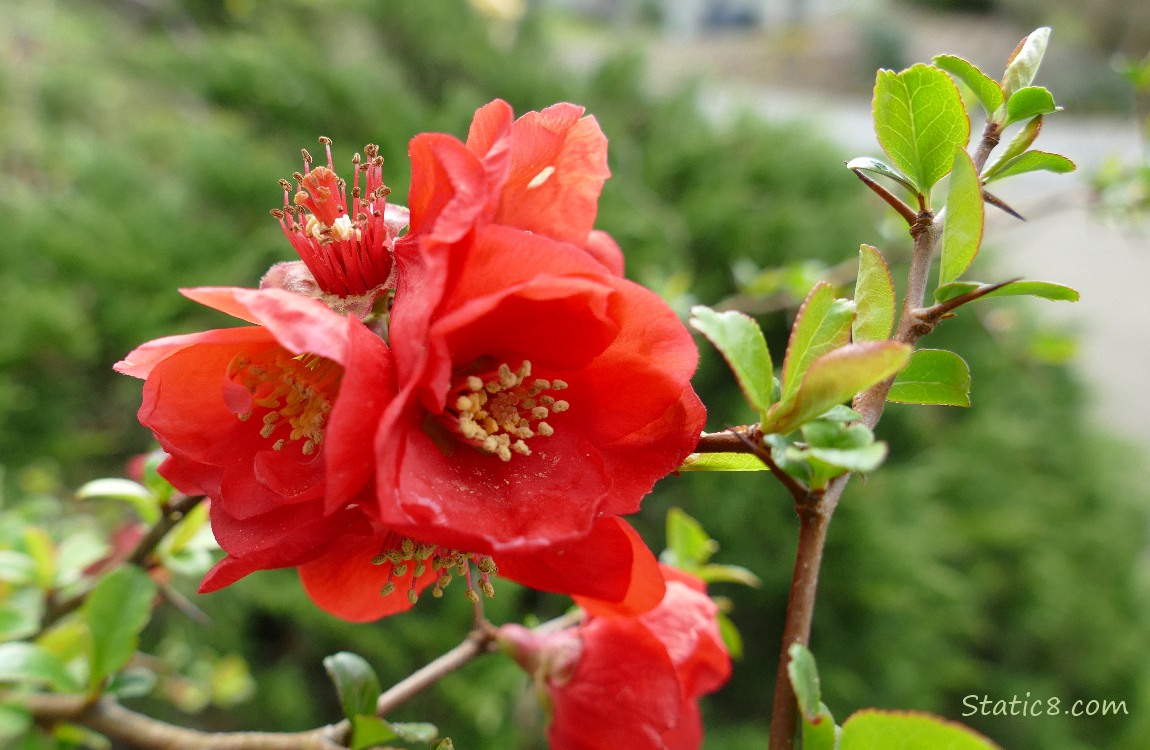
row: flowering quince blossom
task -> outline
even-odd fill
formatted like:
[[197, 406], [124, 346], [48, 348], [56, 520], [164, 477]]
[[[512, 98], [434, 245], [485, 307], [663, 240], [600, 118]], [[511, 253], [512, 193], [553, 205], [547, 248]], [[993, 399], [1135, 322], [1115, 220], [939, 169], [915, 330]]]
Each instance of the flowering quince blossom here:
[[496, 640], [533, 676], [537, 691], [552, 716], [547, 735], [552, 750], [589, 750], [606, 747], [624, 747], [639, 750], [695, 750], [701, 746], [703, 735], [697, 699], [720, 688], [732, 671], [729, 655], [719, 632], [716, 607], [699, 578], [663, 565], [667, 593], [656, 608], [638, 617], [593, 615], [575, 628], [543, 634], [512, 624], [501, 627]]
[[307, 592], [321, 607], [349, 620], [371, 620], [409, 607], [428, 586], [438, 595], [455, 574], [466, 576], [471, 597], [473, 564], [481, 591], [491, 596], [490, 576], [497, 573], [532, 587], [600, 600], [597, 606], [623, 613], [650, 610], [665, 590], [654, 557], [620, 515], [634, 512], [655, 481], [675, 469], [696, 443], [706, 415], [689, 382], [698, 357], [692, 339], [674, 313], [653, 293], [622, 278], [622, 254], [608, 235], [592, 228], [606, 168], [606, 140], [594, 119], [565, 103], [514, 120], [509, 106], [498, 100], [478, 110], [466, 143], [444, 134], [423, 134], [413, 139], [410, 211], [386, 203], [378, 153], [369, 146], [349, 195], [330, 163], [294, 176], [300, 190], [275, 213], [302, 261], [273, 267], [258, 290], [219, 288], [183, 290], [191, 298], [255, 325], [153, 340], [132, 352], [116, 369], [146, 379], [140, 416], [170, 456], [160, 470], [180, 491], [209, 495], [213, 530], [227, 555], [205, 578], [201, 591], [216, 590], [257, 569], [298, 567]]

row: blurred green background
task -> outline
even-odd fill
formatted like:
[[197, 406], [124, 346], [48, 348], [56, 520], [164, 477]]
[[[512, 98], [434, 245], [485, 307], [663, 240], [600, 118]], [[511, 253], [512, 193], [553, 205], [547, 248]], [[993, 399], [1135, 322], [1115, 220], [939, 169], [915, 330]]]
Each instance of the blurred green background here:
[[[150, 448], [150, 436], [134, 421], [141, 384], [111, 372], [111, 364], [144, 339], [231, 323], [177, 295], [180, 285], [254, 285], [268, 266], [292, 254], [269, 210], [283, 199], [276, 181], [298, 169], [298, 153], [322, 134], [334, 138], [337, 168], [366, 142], [380, 143], [387, 181], [398, 199], [407, 193], [406, 142], [419, 131], [440, 130], [463, 136], [475, 108], [498, 96], [521, 113], [567, 99], [588, 106], [610, 138], [612, 173], [601, 202], [599, 226], [613, 234], [627, 253], [629, 275], [660, 292], [679, 309], [739, 297], [758, 306], [773, 351], [781, 353], [789, 325], [784, 304], [816, 277], [839, 279], [863, 240], [903, 258], [908, 248], [881, 222], [880, 210], [841, 165], [847, 156], [799, 123], [768, 125], [749, 116], [717, 118], [699, 108], [696, 88], [675, 84], [653, 93], [643, 75], [641, 55], [618, 41], [576, 74], [554, 54], [558, 43], [590, 32], [583, 21], [510, 2], [319, 0], [69, 1], [7, 0], [0, 30], [0, 321], [0, 462], [5, 470], [5, 510], [38, 522], [74, 510], [67, 487], [119, 472], [128, 456]], [[1063, 361], [1038, 344], [1051, 334], [1022, 307], [1008, 331], [967, 313], [943, 326], [929, 345], [959, 350], [974, 371], [974, 410], [891, 407], [879, 430], [893, 456], [881, 472], [852, 486], [831, 530], [812, 645], [823, 673], [824, 700], [840, 720], [862, 706], [923, 709], [970, 723], [1008, 748], [1144, 748], [1150, 745], [1150, 602], [1147, 583], [1148, 497], [1142, 450], [1116, 443], [1089, 423], [1086, 392]], [[147, 647], [189, 675], [223, 668], [233, 688], [215, 700], [183, 700], [187, 716], [159, 697], [132, 704], [182, 724], [218, 729], [301, 729], [336, 720], [339, 708], [321, 667], [323, 656], [345, 648], [365, 655], [389, 683], [458, 642], [470, 623], [463, 597], [423, 602], [414, 613], [366, 626], [344, 624], [315, 611], [287, 571], [257, 574], [195, 603], [212, 619], [207, 627], [165, 609], [146, 634]], [[716, 561], [746, 565], [764, 580], [760, 590], [718, 585], [713, 592], [731, 598], [747, 651], [728, 686], [705, 702], [709, 748], [762, 748], [797, 527], [788, 499], [761, 476], [687, 476], [663, 481], [635, 520], [654, 549], [662, 549], [662, 517], [675, 504], [697, 517], [723, 547]], [[396, 718], [435, 721], [460, 749], [543, 748], [539, 719], [522, 673], [505, 659], [480, 660], [398, 711]], [[1126, 700], [1130, 715], [1101, 717], [961, 717], [964, 695], [1023, 696]], [[709, 407], [711, 430], [751, 419], [718, 356], [705, 343], [696, 385]], [[565, 602], [501, 583], [489, 615], [496, 621], [560, 613]], [[878, 58], [891, 50], [880, 33], [870, 48]], [[1011, 0], [1006, 10], [1034, 12], [1030, 4]], [[245, 661], [257, 686], [253, 694], [242, 677]], [[633, 23], [655, 16], [650, 2]], [[1100, 29], [1097, 45], [1117, 44]]]

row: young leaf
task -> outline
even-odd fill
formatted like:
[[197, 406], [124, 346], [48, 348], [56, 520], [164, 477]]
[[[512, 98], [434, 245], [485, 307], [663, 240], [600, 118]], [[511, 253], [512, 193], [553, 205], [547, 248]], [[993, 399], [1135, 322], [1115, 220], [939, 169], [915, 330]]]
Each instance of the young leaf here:
[[912, 181], [905, 176], [880, 160], [869, 157], [857, 157], [846, 163], [846, 167], [851, 170], [860, 170], [870, 172], [891, 179], [904, 187], [913, 194], [917, 194], [918, 190]]
[[1050, 27], [1040, 27], [1022, 40], [1009, 59], [1001, 84], [1004, 95], [1007, 101], [1019, 90], [1031, 85], [1043, 58], [1049, 39], [1051, 31]]
[[908, 363], [911, 347], [895, 342], [885, 341], [850, 344], [831, 351], [811, 364], [797, 390], [772, 408], [762, 426], [763, 431], [784, 434], [797, 428], [805, 422], [818, 417], [833, 407], [850, 399], [857, 393], [896, 374]]
[[159, 520], [160, 510], [156, 497], [144, 486], [131, 480], [120, 478], [105, 478], [91, 481], [81, 486], [76, 493], [77, 500], [86, 500], [96, 498], [104, 498], [116, 500], [130, 504], [144, 523], [152, 526]]
[[852, 339], [857, 342], [864, 341], [879, 341], [888, 339], [893, 329], [895, 312], [895, 291], [889, 268], [881, 253], [874, 247], [863, 244], [860, 248], [859, 268], [855, 290], [856, 316], [852, 325]]
[[742, 313], [734, 311], [720, 313], [700, 305], [692, 308], [691, 325], [705, 335], [722, 354], [733, 371], [746, 399], [755, 411], [761, 415], [770, 407], [773, 383], [773, 367], [762, 331], [754, 320]]
[[1043, 121], [1043, 115], [1038, 115], [1029, 121], [1009, 143], [995, 162], [983, 170], [982, 177], [984, 183], [990, 181], [994, 174], [1009, 162], [1023, 153], [1032, 145], [1040, 133]]
[[865, 474], [871, 473], [878, 469], [885, 460], [888, 453], [888, 448], [886, 444], [881, 442], [875, 442], [865, 446], [847, 449], [831, 448], [809, 448], [804, 452], [808, 458], [817, 460], [843, 471], [837, 473], [854, 472]]
[[898, 73], [887, 70], [878, 71], [874, 92], [873, 107], [874, 125], [877, 139], [896, 167], [912, 181], [920, 193], [926, 194], [952, 167], [954, 150], [967, 146], [970, 124], [957, 87], [947, 74], [935, 67], [919, 64]]
[[971, 378], [968, 366], [962, 358], [952, 352], [941, 350], [924, 349], [914, 352], [909, 365], [897, 377], [887, 397], [888, 401], [899, 403], [961, 406], [965, 407], [970, 405], [969, 395]]
[[398, 738], [397, 734], [393, 729], [392, 725], [380, 718], [373, 715], [357, 715], [350, 717], [352, 730], [351, 745], [352, 750], [367, 750]]
[[708, 584], [718, 582], [737, 583], [754, 588], [760, 587], [762, 582], [753, 572], [741, 566], [721, 564], [705, 564], [693, 573]]
[[808, 367], [819, 357], [847, 343], [854, 317], [853, 303], [845, 300], [835, 300], [832, 286], [825, 282], [819, 282], [811, 291], [798, 312], [789, 340], [782, 371], [783, 382], [782, 401], [792, 400]]
[[89, 688], [96, 690], [106, 677], [126, 665], [135, 652], [138, 636], [150, 619], [153, 601], [156, 597], [157, 587], [147, 573], [134, 566], [126, 565], [104, 576], [95, 586], [82, 608], [83, 617], [91, 636]]
[[323, 659], [323, 666], [336, 688], [345, 717], [349, 719], [355, 716], [374, 716], [376, 703], [381, 690], [377, 675], [368, 662], [362, 656], [349, 652], [339, 652]]
[[679, 508], [673, 506], [668, 512], [666, 518], [666, 534], [670, 563], [679, 568], [693, 572], [706, 563], [717, 550], [718, 545], [701, 526], [699, 522]]
[[873, 750], [877, 748], [898, 748], [932, 750], [943, 748], [947, 750], [1002, 750], [999, 746], [977, 732], [965, 726], [930, 714], [904, 711], [886, 711], [875, 709], [864, 709], [853, 714], [844, 722], [839, 743], [839, 750]]
[[836, 750], [836, 729], [833, 717], [825, 704], [819, 703], [819, 713], [813, 720], [803, 717], [801, 732], [803, 750]]
[[399, 740], [409, 743], [416, 743], [429, 744], [438, 738], [439, 731], [436, 725], [425, 722], [392, 722], [391, 727]]
[[933, 64], [959, 79], [973, 91], [989, 118], [993, 116], [1004, 101], [1003, 92], [998, 83], [992, 79], [971, 63], [964, 59], [953, 55], [938, 55], [933, 60]]
[[813, 719], [818, 715], [819, 707], [821, 701], [820, 688], [820, 682], [815, 659], [810, 650], [801, 644], [796, 643], [789, 647], [788, 651], [789, 661], [787, 667], [788, 674], [798, 706], [805, 718]]
[[741, 660], [743, 653], [743, 641], [740, 632], [730, 618], [723, 611], [719, 610], [716, 617], [719, 627], [721, 637], [724, 644], [727, 648], [732, 659], [737, 660]]
[[1052, 94], [1046, 89], [1042, 87], [1027, 86], [1020, 89], [1009, 98], [1006, 105], [1006, 115], [1004, 126], [1034, 117], [1053, 113], [1057, 111]]
[[65, 663], [55, 655], [35, 644], [23, 642], [0, 643], [0, 683], [12, 682], [44, 685], [56, 691], [63, 692], [78, 691], [80, 687], [66, 669]]
[[[978, 300], [996, 297], [1019, 296], [1032, 296], [1054, 301], [1066, 301], [1075, 302], [1079, 300], [1079, 293], [1070, 287], [1049, 282], [1024, 280], [1009, 283], [978, 298]], [[941, 303], [988, 285], [978, 282], [955, 282], [938, 287], [935, 292], [935, 300]]]
[[1034, 150], [1026, 152], [1005, 163], [986, 179], [986, 182], [990, 182], [1011, 176], [1033, 171], [1048, 171], [1056, 173], [1066, 173], [1074, 171], [1076, 167], [1073, 161], [1061, 155]]
[[959, 149], [955, 154], [946, 205], [946, 219], [943, 230], [940, 270], [940, 285], [953, 281], [964, 273], [977, 255], [983, 234], [984, 208], [980, 179], [971, 158], [964, 149]]
[[754, 454], [740, 453], [693, 453], [688, 456], [676, 471], [682, 472], [689, 471], [764, 471], [768, 469]]

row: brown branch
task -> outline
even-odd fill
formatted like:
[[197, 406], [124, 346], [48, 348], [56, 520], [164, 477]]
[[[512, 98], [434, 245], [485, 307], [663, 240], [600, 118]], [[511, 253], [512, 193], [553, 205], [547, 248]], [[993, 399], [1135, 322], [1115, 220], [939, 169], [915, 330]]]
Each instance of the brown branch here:
[[764, 463], [772, 474], [788, 491], [792, 496], [797, 505], [808, 502], [812, 492], [803, 483], [780, 468], [773, 460], [770, 449], [762, 443], [761, 435], [756, 427], [748, 434], [731, 430], [750, 450], [757, 458]]
[[242, 732], [232, 733], [203, 732], [170, 725], [123, 707], [110, 696], [91, 702], [85, 696], [65, 695], [0, 693], [0, 703], [10, 703], [27, 708], [39, 724], [69, 722], [82, 725], [141, 750], [170, 750], [175, 747], [190, 750], [333, 750], [343, 747], [337, 740], [340, 731], [337, 724], [303, 732], [291, 733]]
[[[165, 504], [160, 519], [138, 543], [126, 559], [126, 562], [147, 569], [151, 564], [149, 559], [161, 541], [203, 498], [196, 496], [180, 496], [175, 501]], [[90, 588], [61, 600], [50, 600], [41, 621], [39, 633], [43, 633], [63, 617], [79, 608], [90, 593]]]
[[488, 622], [484, 626], [471, 631], [463, 642], [394, 685], [378, 697], [376, 711], [379, 716], [385, 716], [395, 708], [448, 674], [460, 668], [479, 655], [491, 651], [496, 631]]
[[988, 120], [985, 125], [981, 140], [975, 154], [972, 159], [976, 172], [981, 172], [991, 152], [999, 144], [1002, 132], [1002, 126], [998, 123], [992, 120]]
[[916, 315], [923, 321], [930, 324], [935, 324], [954, 310], [1013, 283], [1021, 281], [1023, 277], [1017, 277], [1006, 281], [984, 285], [978, 287], [971, 291], [941, 303], [916, 311]]
[[880, 184], [866, 175], [859, 168], [850, 170], [869, 188], [874, 192], [893, 208], [907, 221], [908, 225], [913, 225], [916, 220], [916, 215], [914, 210], [904, 202]]
[[740, 433], [747, 432], [753, 430], [755, 426], [740, 426], [729, 428], [725, 431], [716, 433], [704, 433], [700, 438], [695, 448], [694, 453], [755, 453], [754, 447], [746, 442]]

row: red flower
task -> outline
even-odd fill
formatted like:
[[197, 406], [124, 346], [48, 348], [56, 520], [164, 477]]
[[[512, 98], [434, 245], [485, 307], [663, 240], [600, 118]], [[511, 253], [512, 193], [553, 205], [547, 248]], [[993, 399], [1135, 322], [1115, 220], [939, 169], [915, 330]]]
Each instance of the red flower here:
[[731, 664], [716, 623], [717, 608], [706, 595], [703, 583], [691, 575], [663, 566], [667, 582], [665, 597], [656, 608], [639, 617], [593, 616], [576, 628], [544, 636], [513, 624], [501, 627], [498, 639], [535, 678], [537, 687], [552, 716], [547, 736], [553, 750], [588, 750], [605, 747], [625, 747], [640, 750], [693, 750], [701, 746], [703, 736], [697, 701], [702, 696], [718, 689], [729, 677]]
[[[321, 167], [295, 177], [303, 188], [278, 216], [307, 268], [277, 266], [259, 290], [207, 289], [185, 291], [191, 298], [258, 325], [156, 340], [135, 350], [116, 369], [147, 379], [140, 416], [171, 457], [161, 470], [181, 491], [211, 496], [213, 530], [228, 555], [205, 579], [201, 590], [215, 590], [259, 568], [299, 567], [307, 591], [322, 607], [350, 620], [373, 619], [407, 607], [428, 586], [440, 591], [454, 570], [487, 594], [494, 571], [529, 586], [602, 600], [602, 607], [629, 614], [654, 607], [664, 591], [654, 557], [618, 515], [634, 512], [655, 481], [676, 468], [695, 445], [705, 414], [689, 383], [698, 356], [686, 328], [656, 295], [620, 277], [621, 255], [607, 236], [591, 229], [605, 170], [606, 142], [594, 121], [573, 105], [560, 105], [512, 123], [508, 106], [499, 101], [480, 110], [466, 145], [447, 135], [427, 134], [413, 140], [412, 227], [396, 242], [398, 210], [384, 205], [376, 158], [369, 159], [366, 198], [352, 185], [359, 218], [351, 218], [335, 172]], [[395, 284], [391, 319], [375, 298]]]

